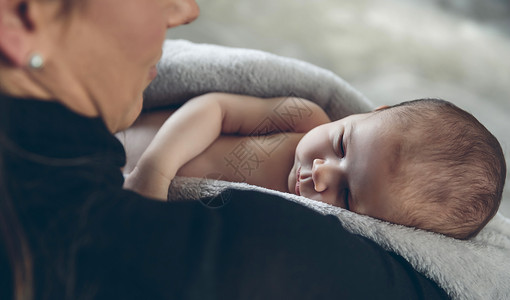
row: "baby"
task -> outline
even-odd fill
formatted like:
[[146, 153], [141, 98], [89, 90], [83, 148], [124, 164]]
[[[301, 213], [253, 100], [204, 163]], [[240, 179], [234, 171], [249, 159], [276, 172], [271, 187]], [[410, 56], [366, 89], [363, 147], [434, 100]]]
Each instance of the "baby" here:
[[[130, 173], [125, 182], [125, 187], [155, 198], [166, 200], [169, 185], [174, 176], [209, 177], [231, 181], [240, 181], [302, 196], [386, 221], [440, 233], [456, 238], [465, 239], [475, 236], [496, 213], [500, 203], [506, 174], [506, 166], [502, 149], [496, 138], [470, 114], [443, 100], [425, 99], [406, 102], [390, 107], [381, 107], [373, 112], [351, 116], [332, 122], [318, 105], [306, 100], [292, 97], [265, 99], [231, 94], [211, 93], [190, 100], [169, 117], [170, 112], [157, 112], [140, 118], [134, 126], [119, 137], [124, 142], [128, 156], [125, 172]], [[127, 142], [136, 139], [137, 144]]]

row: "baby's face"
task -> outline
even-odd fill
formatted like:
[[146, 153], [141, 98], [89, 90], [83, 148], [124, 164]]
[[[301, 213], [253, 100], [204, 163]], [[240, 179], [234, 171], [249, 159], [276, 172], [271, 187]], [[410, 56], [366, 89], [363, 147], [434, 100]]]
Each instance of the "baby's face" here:
[[294, 164], [288, 178], [288, 184], [289, 190], [308, 198], [348, 209], [352, 211], [392, 222], [397, 222], [394, 215], [400, 207], [396, 196], [390, 195], [391, 173], [391, 166], [396, 157], [396, 150], [401, 140], [400, 135], [388, 119], [381, 117], [379, 113], [366, 113], [368, 114], [353, 115], [340, 120], [319, 126], [307, 133], [300, 141], [296, 149]]

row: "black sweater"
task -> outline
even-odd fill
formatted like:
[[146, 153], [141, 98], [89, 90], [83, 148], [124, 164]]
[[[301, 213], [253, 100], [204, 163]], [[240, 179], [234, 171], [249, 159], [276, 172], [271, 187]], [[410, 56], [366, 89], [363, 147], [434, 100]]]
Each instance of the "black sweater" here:
[[[4, 186], [17, 213], [30, 246], [34, 270], [34, 292], [37, 299], [339, 299], [421, 299], [446, 298], [445, 294], [437, 285], [418, 273], [402, 257], [387, 252], [371, 241], [347, 232], [336, 218], [319, 214], [309, 209], [274, 196], [253, 192], [229, 190], [222, 195], [229, 202], [220, 208], [208, 208], [198, 201], [172, 202], [154, 201], [122, 189], [123, 179], [120, 169], [125, 162], [125, 154], [121, 145], [107, 129], [101, 119], [83, 117], [56, 103], [0, 96], [0, 151], [3, 167]], [[12, 294], [12, 275], [3, 244], [0, 242], [0, 299], [10, 299]]]

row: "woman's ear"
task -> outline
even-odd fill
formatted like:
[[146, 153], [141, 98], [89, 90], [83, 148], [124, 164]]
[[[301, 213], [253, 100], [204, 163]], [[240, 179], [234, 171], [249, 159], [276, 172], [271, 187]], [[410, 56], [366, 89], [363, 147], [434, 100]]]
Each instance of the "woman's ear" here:
[[31, 38], [31, 34], [34, 28], [29, 12], [30, 7], [32, 2], [27, 0], [0, 0], [0, 59], [7, 60], [7, 63], [16, 66], [22, 66], [27, 64], [27, 60], [30, 50]]
[[378, 111], [383, 110], [391, 107], [387, 105], [383, 105], [378, 107], [373, 111]]

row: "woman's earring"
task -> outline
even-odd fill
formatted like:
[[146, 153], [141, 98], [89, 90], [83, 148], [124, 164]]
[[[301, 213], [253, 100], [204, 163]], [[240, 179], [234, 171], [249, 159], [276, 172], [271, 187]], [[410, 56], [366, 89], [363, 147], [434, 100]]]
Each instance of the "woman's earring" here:
[[36, 69], [34, 70], [41, 69], [42, 69], [44, 65], [44, 61], [43, 57], [39, 54], [37, 53], [33, 53], [30, 57], [28, 65], [31, 69]]

